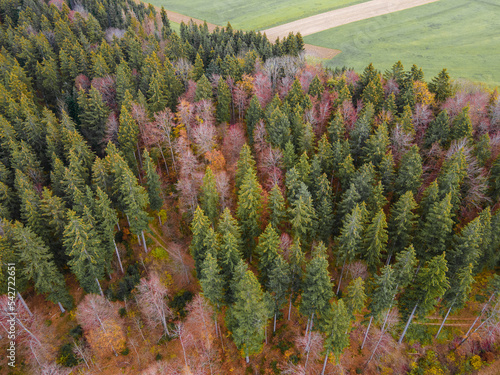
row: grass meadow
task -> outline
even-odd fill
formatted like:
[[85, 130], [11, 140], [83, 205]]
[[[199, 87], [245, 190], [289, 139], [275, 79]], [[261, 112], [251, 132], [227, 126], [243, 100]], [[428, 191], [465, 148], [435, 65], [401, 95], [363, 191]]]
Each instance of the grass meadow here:
[[340, 54], [325, 63], [327, 66], [336, 67], [348, 66], [360, 71], [371, 62], [380, 70], [384, 70], [400, 59], [407, 69], [414, 63], [423, 68], [428, 80], [443, 68], [447, 68], [451, 77], [455, 79], [461, 78], [485, 83], [490, 86], [500, 86], [500, 0], [439, 0], [438, 2], [342, 26], [305, 37], [305, 43], [342, 50]]
[[246, 30], [261, 30], [320, 13], [364, 2], [367, 0], [264, 0], [213, 0], [209, 1], [203, 0], [149, 0], [148, 2], [159, 7], [163, 6], [167, 9], [212, 23], [223, 26], [230, 22], [234, 28]]

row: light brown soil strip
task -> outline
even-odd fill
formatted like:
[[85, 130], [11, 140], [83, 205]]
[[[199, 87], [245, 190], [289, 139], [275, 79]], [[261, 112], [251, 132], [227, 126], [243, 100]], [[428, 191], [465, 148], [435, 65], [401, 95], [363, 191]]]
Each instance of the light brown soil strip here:
[[312, 16], [264, 30], [268, 38], [273, 41], [277, 38], [281, 38], [285, 37], [291, 32], [295, 33], [299, 32], [304, 36], [312, 34], [339, 26], [373, 17], [395, 12], [438, 1], [439, 0], [373, 0], [367, 2], [323, 13]]

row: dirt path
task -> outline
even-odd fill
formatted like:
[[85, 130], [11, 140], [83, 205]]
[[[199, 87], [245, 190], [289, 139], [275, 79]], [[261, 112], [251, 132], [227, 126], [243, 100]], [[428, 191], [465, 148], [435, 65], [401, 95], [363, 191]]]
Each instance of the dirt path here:
[[439, 0], [373, 0], [367, 2], [335, 10], [319, 14], [288, 23], [271, 28], [264, 31], [269, 39], [273, 41], [277, 38], [282, 38], [286, 36], [291, 32], [299, 32], [304, 36], [312, 34], [339, 26], [369, 18], [399, 11], [434, 2]]

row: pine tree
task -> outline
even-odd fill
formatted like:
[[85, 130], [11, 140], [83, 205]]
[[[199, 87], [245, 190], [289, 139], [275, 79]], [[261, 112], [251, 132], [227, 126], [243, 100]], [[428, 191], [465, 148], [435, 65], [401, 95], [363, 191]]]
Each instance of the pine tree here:
[[443, 109], [438, 115], [429, 125], [425, 133], [424, 138], [424, 148], [430, 148], [437, 141], [441, 146], [445, 146], [448, 142], [450, 135], [450, 130], [449, 119], [447, 111]]
[[337, 239], [337, 243], [339, 244], [338, 253], [338, 261], [343, 263], [341, 274], [337, 290], [337, 294], [340, 289], [344, 269], [346, 262], [351, 261], [362, 246], [364, 232], [367, 213], [364, 202], [361, 205], [357, 204], [351, 213], [347, 214], [343, 221], [343, 222], [340, 234]]
[[251, 271], [247, 270], [235, 286], [235, 303], [229, 308], [226, 318], [226, 322], [228, 329], [232, 334], [233, 339], [237, 347], [245, 357], [248, 364], [250, 356], [257, 353], [261, 350], [264, 339], [264, 331], [269, 314], [268, 307], [264, 294], [255, 276]]
[[92, 87], [89, 92], [88, 97], [84, 91], [80, 91], [78, 96], [79, 116], [83, 135], [84, 135], [91, 145], [94, 151], [100, 151], [106, 128], [106, 122], [108, 118], [108, 110], [102, 99], [102, 96], [96, 88]]
[[190, 252], [195, 262], [197, 274], [201, 277], [201, 271], [202, 265], [208, 251], [205, 245], [205, 240], [208, 234], [210, 227], [210, 222], [208, 218], [204, 213], [202, 209], [198, 206], [195, 211], [193, 217], [191, 224], [191, 229], [193, 236], [190, 246]]
[[212, 99], [212, 87], [209, 81], [205, 75], [202, 75], [197, 81], [196, 91], [195, 96], [195, 101], [199, 102], [198, 101], [206, 99]]
[[415, 228], [417, 215], [414, 212], [417, 207], [417, 204], [414, 199], [412, 191], [408, 191], [402, 195], [392, 208], [388, 226], [388, 230], [390, 242], [389, 249], [389, 254], [388, 263], [392, 255], [393, 254], [397, 254], [408, 246], [412, 242], [413, 234]]
[[367, 297], [365, 293], [364, 283], [363, 278], [359, 277], [352, 280], [347, 287], [345, 295], [346, 306], [351, 314], [358, 313], [364, 308]]
[[278, 106], [271, 114], [268, 123], [267, 129], [270, 143], [278, 147], [284, 148], [290, 137], [291, 132], [289, 119], [288, 119], [287, 115], [282, 112]]
[[412, 191], [415, 195], [422, 182], [422, 173], [423, 175], [422, 159], [419, 153], [419, 149], [417, 145], [413, 145], [402, 157], [395, 183], [395, 190], [398, 195], [401, 196], [408, 191]]
[[375, 215], [371, 222], [367, 227], [364, 236], [365, 257], [371, 271], [375, 272], [380, 261], [383, 252], [386, 252], [387, 241], [388, 239], [386, 218], [383, 210], [379, 210]]
[[249, 169], [243, 179], [240, 190], [238, 192], [238, 199], [237, 216], [241, 226], [243, 238], [245, 239], [245, 245], [244, 254], [246, 258], [250, 258], [255, 245], [255, 238], [259, 236], [260, 232], [260, 218], [263, 206], [262, 195], [262, 189], [257, 180], [257, 177], [253, 169]]
[[297, 298], [302, 290], [302, 286], [304, 274], [304, 270], [305, 258], [304, 254], [301, 248], [300, 239], [295, 239], [290, 249], [289, 264], [290, 262], [290, 292], [289, 305], [288, 320], [290, 320], [291, 310], [292, 304]]
[[334, 220], [333, 209], [333, 204], [332, 196], [333, 194], [331, 186], [326, 174], [324, 172], [317, 182], [318, 186], [315, 209], [317, 215], [318, 229], [318, 234], [321, 240], [327, 243], [331, 235]]
[[333, 292], [328, 269], [328, 261], [326, 257], [326, 249], [321, 241], [313, 253], [313, 257], [306, 266], [305, 274], [302, 285], [302, 295], [300, 308], [300, 312], [304, 315], [308, 317], [308, 325], [306, 333], [312, 329], [315, 317], [319, 319], [320, 327], [328, 317], [328, 311], [330, 307], [330, 301], [333, 297]]
[[245, 117], [246, 123], [247, 134], [250, 144], [253, 144], [253, 131], [258, 122], [263, 118], [263, 112], [258, 98], [255, 94], [250, 101]]
[[285, 203], [281, 190], [276, 183], [271, 190], [269, 194], [268, 201], [268, 208], [270, 215], [269, 221], [277, 231], [286, 216], [286, 212]]
[[350, 316], [348, 310], [344, 304], [343, 300], [339, 300], [336, 304], [332, 304], [332, 308], [326, 331], [327, 333], [324, 343], [324, 348], [326, 349], [325, 358], [321, 375], [324, 375], [329, 354], [331, 352], [335, 355], [336, 363], [340, 363], [340, 357], [343, 352], [349, 345], [350, 338], [348, 334], [350, 326]]
[[[232, 98], [230, 89], [225, 80], [221, 77], [218, 82], [217, 93], [217, 109], [216, 107], [217, 120], [222, 123], [223, 122], [229, 122], [231, 117], [231, 104]], [[249, 132], [249, 139], [251, 143], [252, 138]], [[247, 121], [247, 130], [248, 128], [248, 119]]]
[[276, 332], [276, 321], [281, 309], [286, 302], [287, 293], [290, 285], [290, 271], [289, 266], [284, 260], [282, 255], [278, 254], [273, 260], [273, 264], [268, 273], [267, 289], [271, 294], [272, 299], [274, 303], [273, 309], [274, 317], [273, 332]]
[[149, 153], [145, 147], [143, 154], [143, 158], [144, 168], [146, 175], [146, 179], [147, 191], [151, 210], [156, 211], [160, 210], [163, 205], [163, 200], [161, 196], [161, 183], [160, 178], [156, 170], [155, 165], [149, 154]]
[[270, 223], [265, 230], [259, 237], [258, 245], [255, 250], [256, 253], [259, 257], [259, 267], [261, 282], [263, 285], [267, 285], [269, 278], [270, 272], [274, 265], [275, 258], [279, 255], [280, 249], [280, 239], [278, 234]]
[[409, 317], [406, 325], [402, 333], [398, 342], [401, 343], [412, 320], [418, 307], [418, 315], [424, 317], [434, 308], [438, 298], [441, 298], [449, 287], [449, 283], [446, 276], [447, 270], [447, 263], [445, 257], [445, 252], [441, 255], [437, 255], [428, 261], [426, 265], [421, 269], [417, 275], [413, 290], [412, 290], [404, 294], [406, 298], [410, 298], [414, 305], [413, 309]]
[[455, 140], [465, 138], [472, 140], [474, 130], [472, 124], [471, 120], [469, 116], [469, 106], [465, 106], [462, 110], [452, 121], [450, 129], [450, 140]]
[[[73, 300], [67, 290], [63, 276], [56, 267], [52, 255], [40, 237], [39, 237], [28, 228], [21, 225], [13, 225], [13, 233], [15, 241], [14, 246], [14, 250], [17, 256], [17, 262], [20, 267], [20, 274], [27, 280], [32, 280], [37, 291], [42, 294], [48, 293], [48, 299], [55, 303], [60, 303], [67, 308], [72, 308], [73, 304]], [[60, 308], [64, 313], [64, 308]]]
[[248, 144], [245, 143], [242, 148], [240, 152], [239, 157], [237, 164], [235, 176], [235, 185], [237, 192], [240, 189], [244, 178], [249, 169], [255, 172], [255, 161], [252, 155], [251, 149]]
[[447, 250], [447, 248], [450, 243], [451, 236], [453, 225], [452, 215], [451, 211], [452, 207], [451, 202], [451, 193], [448, 193], [443, 199], [432, 205], [428, 214], [426, 217], [419, 235], [418, 241], [419, 245], [419, 258], [429, 259]]
[[101, 254], [100, 247], [101, 243], [99, 237], [96, 233], [92, 222], [85, 218], [91, 218], [87, 208], [85, 207], [84, 216], [80, 216], [75, 212], [69, 209], [67, 219], [68, 223], [65, 228], [64, 233], [64, 244], [67, 254], [71, 259], [68, 264], [84, 290], [89, 293], [99, 294], [103, 294], [99, 281], [104, 275], [106, 265], [106, 261]]
[[215, 176], [214, 175], [211, 168], [207, 166], [205, 174], [203, 180], [201, 188], [200, 199], [200, 204], [202, 209], [206, 214], [214, 226], [219, 215], [219, 195], [216, 186]]
[[438, 102], [443, 102], [452, 95], [452, 90], [449, 76], [446, 70], [447, 69], [443, 69], [437, 76], [433, 78], [431, 83], [429, 84], [429, 88], [430, 92], [434, 93]]

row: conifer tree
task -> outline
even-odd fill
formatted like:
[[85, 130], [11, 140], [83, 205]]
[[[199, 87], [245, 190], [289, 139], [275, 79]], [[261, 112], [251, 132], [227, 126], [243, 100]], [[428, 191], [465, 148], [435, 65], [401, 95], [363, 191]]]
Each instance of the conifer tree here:
[[344, 119], [340, 111], [336, 111], [334, 116], [329, 125], [327, 129], [332, 144], [338, 141], [343, 141], [345, 137], [345, 132], [346, 132], [345, 128]]
[[14, 250], [17, 256], [17, 262], [20, 267], [20, 272], [23, 278], [33, 281], [36, 290], [40, 293], [47, 293], [49, 300], [55, 303], [59, 303], [62, 312], [65, 312], [61, 304], [67, 308], [73, 307], [73, 300], [67, 290], [63, 276], [56, 267], [51, 253], [40, 237], [39, 237], [28, 228], [21, 225], [13, 225], [14, 245]]
[[273, 332], [276, 332], [276, 321], [281, 309], [286, 302], [287, 293], [289, 288], [290, 280], [290, 271], [289, 266], [284, 260], [282, 255], [278, 254], [273, 260], [273, 264], [268, 273], [267, 290], [272, 294], [274, 319], [273, 326]]
[[104, 275], [106, 265], [106, 261], [102, 255], [100, 249], [101, 243], [92, 222], [87, 219], [91, 217], [86, 206], [84, 216], [77, 215], [75, 211], [69, 210], [67, 220], [68, 222], [64, 231], [64, 244], [67, 254], [71, 259], [68, 263], [72, 271], [75, 275], [83, 289], [88, 293], [103, 294], [99, 281]]
[[215, 176], [214, 175], [211, 168], [207, 166], [205, 174], [203, 180], [201, 188], [200, 199], [200, 204], [202, 209], [206, 214], [212, 223], [215, 224], [217, 219], [219, 215], [219, 195], [216, 186]]
[[395, 183], [395, 190], [398, 195], [401, 196], [408, 191], [412, 191], [414, 195], [417, 193], [417, 189], [421, 186], [422, 182], [423, 167], [422, 166], [422, 159], [419, 153], [419, 149], [417, 145], [413, 145], [402, 157]]
[[351, 152], [355, 161], [359, 165], [358, 161], [360, 161], [359, 159], [362, 155], [362, 151], [364, 147], [366, 142], [371, 134], [375, 111], [374, 107], [372, 103], [368, 103], [363, 109], [360, 115], [354, 125], [354, 129], [350, 133], [350, 138]]
[[340, 289], [344, 269], [346, 262], [351, 261], [359, 251], [362, 245], [367, 213], [364, 201], [361, 205], [357, 204], [351, 213], [347, 214], [343, 221], [342, 228], [336, 242], [339, 244], [338, 253], [338, 261], [343, 262], [342, 269], [337, 290], [337, 294]]
[[300, 293], [302, 289], [302, 284], [304, 275], [304, 271], [305, 257], [303, 252], [301, 248], [300, 239], [294, 239], [293, 243], [290, 249], [289, 264], [290, 262], [290, 294], [289, 303], [288, 320], [290, 320], [291, 311], [292, 303], [296, 300]]
[[224, 302], [223, 286], [224, 282], [220, 268], [214, 255], [209, 251], [202, 265], [201, 271], [200, 284], [201, 285], [204, 297], [208, 299], [214, 308], [215, 312], [214, 317], [215, 326], [217, 331], [217, 316]]
[[150, 113], [154, 113], [162, 111], [166, 108], [170, 101], [169, 92], [167, 88], [164, 76], [157, 70], [151, 77], [149, 87], [147, 93], [148, 100], [147, 100]]
[[349, 337], [348, 333], [350, 326], [350, 318], [349, 313], [342, 299], [336, 303], [332, 304], [332, 308], [326, 331], [327, 334], [324, 343], [325, 350], [326, 348], [325, 358], [321, 375], [324, 375], [329, 354], [331, 352], [335, 355], [336, 363], [340, 363], [340, 357], [343, 352], [349, 345]]
[[238, 195], [237, 217], [241, 225], [242, 233], [245, 243], [244, 254], [246, 258], [251, 258], [253, 250], [255, 246], [255, 239], [260, 235], [260, 218], [263, 206], [262, 195], [262, 189], [257, 180], [257, 177], [253, 169], [248, 169], [243, 179]]
[[485, 235], [481, 217], [477, 216], [464, 227], [459, 234], [455, 234], [453, 240], [453, 245], [446, 255], [450, 275], [457, 274], [459, 269], [471, 265], [476, 269], [477, 269], [479, 259], [481, 258], [482, 242], [488, 239], [482, 236]]
[[480, 138], [478, 142], [475, 144], [474, 149], [474, 153], [479, 162], [481, 166], [484, 166], [491, 156], [491, 142], [490, 137], [488, 133], [483, 133]]
[[264, 331], [269, 316], [268, 305], [263, 292], [254, 274], [248, 269], [240, 279], [235, 287], [235, 302], [228, 310], [226, 317], [226, 322], [228, 329], [232, 334], [233, 339], [237, 347], [243, 355], [249, 364], [249, 356], [257, 353], [261, 350], [264, 339]]
[[382, 183], [384, 190], [385, 194], [387, 194], [392, 191], [393, 191], [394, 187], [394, 173], [395, 165], [393, 156], [391, 150], [383, 156], [378, 169], [379, 169], [380, 179]]
[[374, 134], [370, 135], [363, 149], [364, 158], [365, 162], [371, 162], [375, 167], [379, 167], [387, 150], [390, 143], [387, 126], [386, 123], [381, 123], [376, 129]]
[[302, 285], [302, 295], [300, 308], [300, 312], [304, 315], [308, 317], [308, 324], [306, 330], [306, 334], [313, 328], [315, 316], [319, 321], [321, 326], [325, 322], [328, 317], [328, 311], [330, 307], [330, 301], [333, 296], [333, 292], [328, 269], [328, 261], [326, 257], [326, 248], [321, 241], [312, 253], [313, 257], [306, 266], [305, 274]]
[[273, 226], [277, 231], [286, 216], [286, 212], [285, 203], [281, 190], [276, 183], [271, 190], [269, 194], [268, 201], [268, 208], [270, 216], [269, 221]]
[[471, 120], [469, 116], [469, 106], [465, 106], [462, 110], [452, 121], [450, 129], [450, 140], [454, 140], [464, 138], [464, 137], [470, 140], [472, 140], [473, 133], [474, 131]]
[[431, 83], [429, 84], [429, 88], [430, 92], [435, 93], [437, 101], [442, 102], [452, 95], [452, 91], [451, 87], [450, 78], [446, 70], [447, 69], [443, 69], [437, 76], [433, 78]]
[[376, 213], [371, 222], [367, 227], [364, 236], [365, 257], [371, 271], [375, 272], [380, 261], [383, 252], [386, 252], [387, 241], [388, 239], [386, 218], [382, 209]]
[[324, 172], [317, 182], [319, 186], [318, 187], [316, 200], [315, 209], [317, 215], [318, 229], [318, 234], [322, 241], [328, 244], [328, 239], [330, 238], [332, 230], [334, 220], [332, 198], [333, 192], [329, 181], [328, 180], [327, 176]]
[[400, 345], [418, 308], [418, 315], [424, 317], [434, 308], [438, 298], [441, 298], [449, 287], [449, 283], [446, 275], [447, 271], [447, 263], [445, 257], [445, 252], [441, 255], [437, 255], [428, 261], [424, 267], [417, 274], [413, 289], [405, 293], [405, 298], [410, 299], [410, 307], [413, 303], [413, 309], [409, 317], [405, 327], [398, 342]]
[[195, 210], [191, 224], [191, 229], [193, 236], [190, 246], [190, 252], [195, 262], [197, 274], [201, 277], [201, 268], [204, 260], [208, 251], [205, 245], [205, 240], [208, 234], [210, 226], [210, 222], [208, 218], [199, 206]]
[[135, 91], [135, 87], [132, 78], [132, 74], [129, 66], [126, 61], [122, 60], [116, 69], [116, 101], [119, 109], [124, 103], [125, 96], [127, 91], [132, 95]]
[[424, 138], [424, 148], [430, 148], [437, 141], [441, 146], [445, 146], [447, 144], [450, 134], [450, 130], [449, 119], [447, 111], [443, 109], [438, 115], [429, 125], [425, 133]]
[[309, 86], [308, 94], [312, 96], [312, 97], [316, 97], [319, 98], [323, 92], [324, 88], [320, 80], [316, 74]]
[[291, 132], [290, 127], [290, 123], [287, 115], [282, 112], [278, 106], [271, 114], [269, 120], [267, 128], [269, 137], [269, 141], [275, 146], [279, 147], [284, 148], [290, 137]]
[[143, 161], [146, 178], [147, 191], [151, 210], [156, 211], [160, 210], [163, 205], [163, 200], [161, 197], [161, 183], [160, 178], [156, 170], [155, 165], [148, 152], [147, 149], [144, 149], [143, 156]]
[[209, 81], [205, 75], [203, 74], [197, 81], [197, 83], [195, 95], [195, 101], [198, 101], [206, 99], [211, 99], [212, 97], [212, 87]]
[[358, 313], [364, 308], [367, 297], [365, 293], [364, 283], [363, 278], [359, 277], [352, 280], [347, 287], [345, 295], [346, 295], [345, 300], [346, 305], [351, 314]]
[[500, 154], [493, 162], [491, 168], [491, 173], [489, 181], [490, 191], [490, 193], [493, 199], [499, 199], [500, 197]]
[[196, 54], [195, 62], [192, 73], [191, 74], [192, 78], [194, 81], [198, 81], [204, 74], [204, 66], [203, 61], [199, 53]]
[[311, 195], [304, 183], [302, 183], [298, 194], [298, 199], [294, 200], [289, 210], [290, 221], [295, 238], [300, 238], [304, 245], [307, 245], [314, 235], [316, 231], [316, 214]]
[[418, 240], [419, 246], [419, 258], [424, 259], [429, 259], [442, 252], [446, 251], [451, 239], [452, 228], [453, 228], [451, 197], [451, 193], [448, 193], [443, 199], [432, 205], [420, 231]]
[[106, 122], [108, 118], [108, 110], [102, 99], [102, 96], [96, 88], [92, 87], [89, 92], [88, 97], [84, 91], [80, 91], [78, 96], [79, 116], [82, 132], [91, 145], [94, 151], [100, 151], [106, 128]]
[[388, 232], [390, 241], [388, 259], [389, 264], [392, 255], [398, 253], [407, 247], [411, 243], [416, 222], [417, 215], [414, 212], [417, 207], [417, 204], [414, 199], [412, 191], [408, 191], [401, 196], [397, 202], [393, 205], [388, 225]]
[[233, 290], [231, 286], [236, 268], [241, 260], [241, 254], [239, 250], [238, 242], [234, 235], [229, 230], [221, 235], [221, 240], [219, 256], [217, 258], [221, 270], [221, 274], [223, 278], [224, 301], [229, 305], [234, 301], [234, 297], [232, 293]]
[[[218, 82], [217, 93], [217, 109], [216, 107], [217, 120], [222, 123], [223, 122], [229, 122], [231, 117], [231, 104], [232, 98], [230, 89], [225, 80], [221, 77]], [[251, 134], [249, 133], [249, 139], [251, 143], [253, 137], [250, 137]], [[247, 121], [247, 131], [248, 129], [248, 119]]]
[[235, 176], [235, 187], [238, 192], [243, 182], [243, 180], [249, 169], [255, 172], [255, 161], [252, 155], [251, 149], [249, 145], [245, 143], [242, 148], [240, 152], [239, 157], [237, 164]]
[[263, 118], [263, 112], [258, 98], [255, 94], [250, 101], [245, 117], [246, 123], [247, 134], [250, 144], [253, 144], [253, 131], [259, 120]]
[[256, 253], [259, 257], [259, 267], [261, 282], [263, 285], [267, 285], [270, 272], [274, 265], [274, 260], [279, 254], [280, 239], [278, 234], [270, 223], [265, 230], [259, 237], [258, 245], [255, 250]]
[[461, 187], [465, 177], [467, 176], [467, 163], [466, 158], [462, 150], [456, 152], [444, 162], [438, 177], [439, 193], [440, 198], [442, 198], [449, 193], [451, 194], [451, 202], [453, 207], [452, 211], [456, 212], [460, 206], [461, 196]]

